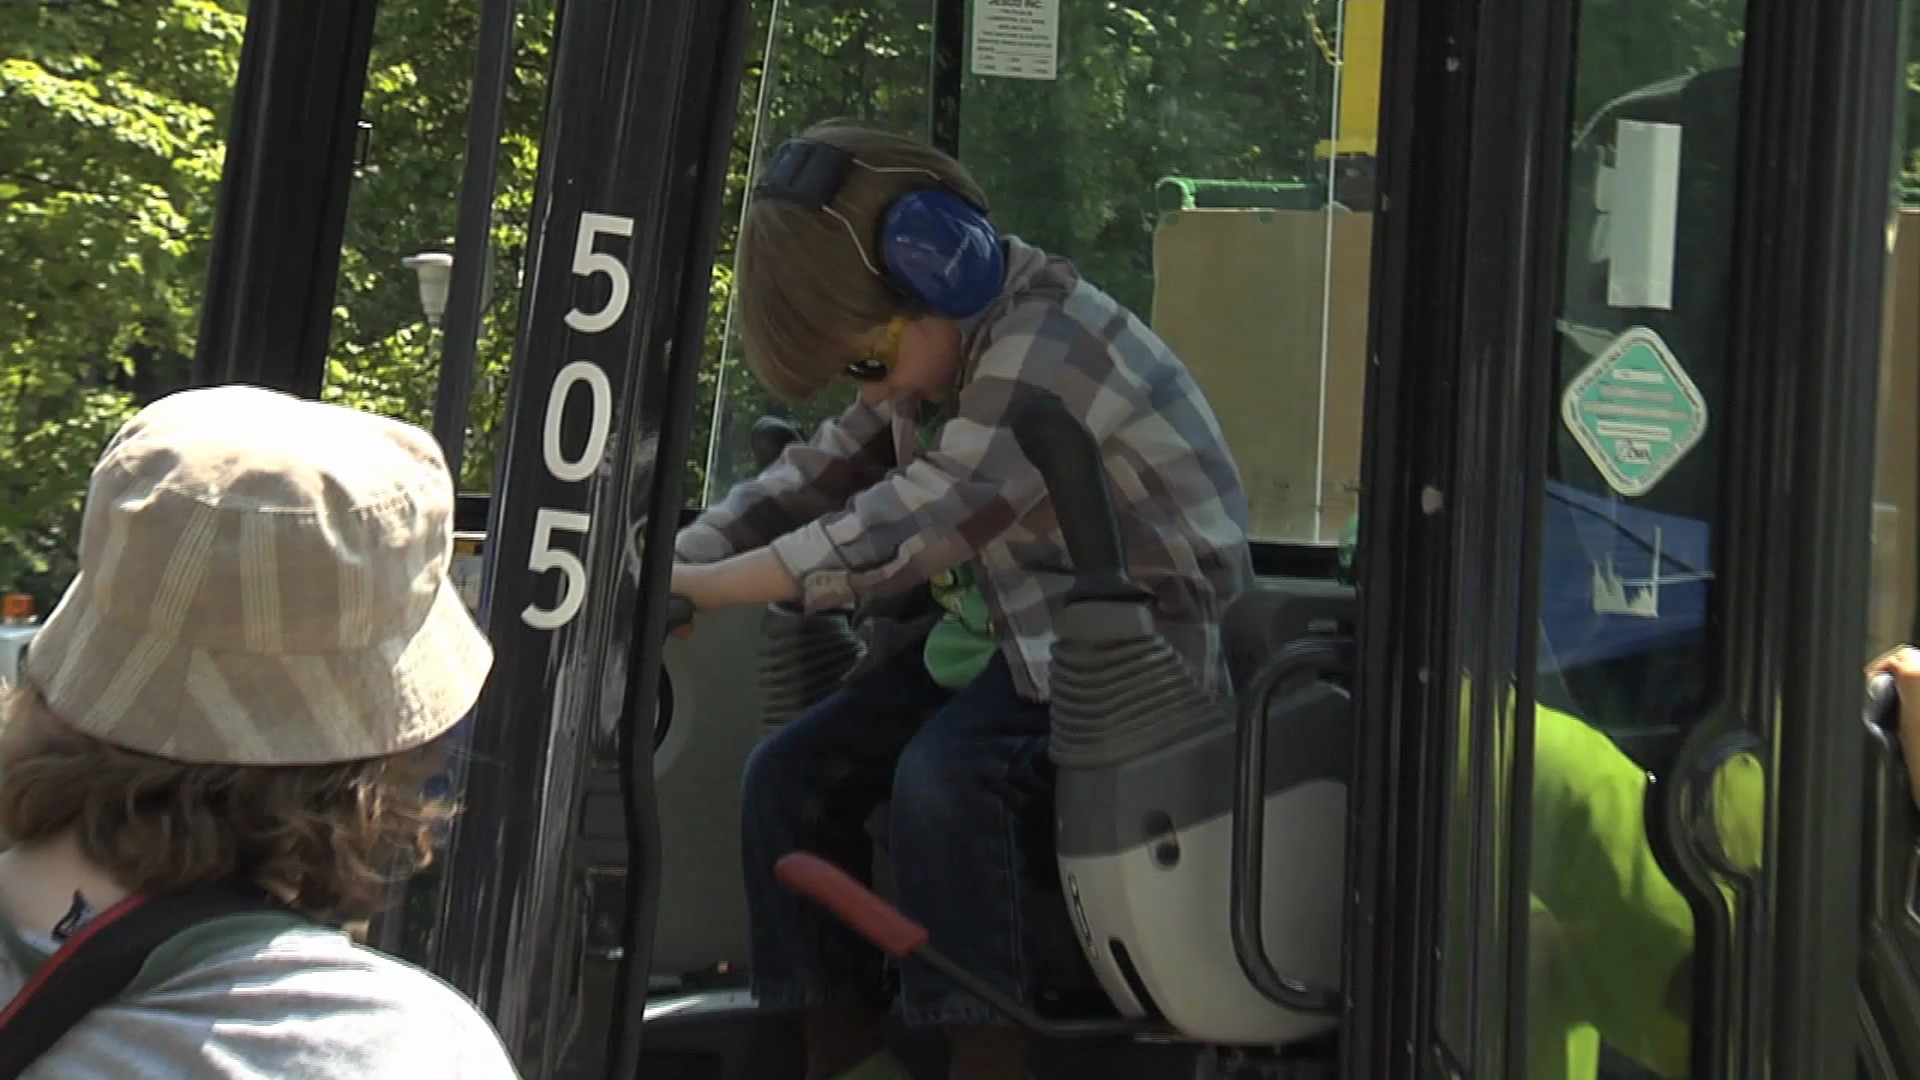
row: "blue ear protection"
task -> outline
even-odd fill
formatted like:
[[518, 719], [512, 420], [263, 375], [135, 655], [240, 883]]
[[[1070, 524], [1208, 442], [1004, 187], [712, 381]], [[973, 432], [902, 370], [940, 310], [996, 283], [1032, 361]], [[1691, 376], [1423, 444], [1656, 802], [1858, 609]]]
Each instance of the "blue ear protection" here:
[[[870, 248], [858, 236], [850, 235], [870, 268], [912, 305], [951, 319], [966, 319], [985, 309], [1000, 292], [1005, 272], [1005, 257], [998, 233], [984, 210], [943, 186], [930, 186], [903, 194], [885, 209]], [[870, 168], [838, 146], [799, 137], [782, 144], [755, 190], [755, 194], [798, 204], [845, 220], [831, 205], [854, 168]], [[876, 171], [924, 172], [918, 169]]]

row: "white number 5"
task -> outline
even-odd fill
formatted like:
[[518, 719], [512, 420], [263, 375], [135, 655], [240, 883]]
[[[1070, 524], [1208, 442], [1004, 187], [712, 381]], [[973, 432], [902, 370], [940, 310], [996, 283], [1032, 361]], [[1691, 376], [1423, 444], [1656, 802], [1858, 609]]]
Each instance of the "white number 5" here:
[[523, 622], [536, 629], [547, 630], [556, 629], [570, 622], [580, 610], [585, 596], [586, 572], [581, 559], [572, 552], [553, 546], [554, 533], [561, 531], [585, 534], [590, 526], [589, 514], [543, 508], [537, 514], [528, 565], [536, 574], [557, 568], [561, 571], [562, 579], [559, 597], [553, 610], [544, 610], [531, 603], [522, 612]]
[[574, 307], [563, 317], [567, 326], [581, 333], [598, 333], [610, 328], [624, 314], [630, 294], [630, 282], [626, 268], [617, 256], [594, 249], [596, 238], [603, 233], [631, 239], [634, 227], [633, 218], [590, 212], [581, 213], [573, 256], [572, 271], [583, 278], [605, 273], [611, 284], [611, 293], [605, 306], [597, 312], [588, 313]]
[[[592, 476], [605, 449], [611, 421], [612, 391], [604, 370], [590, 361], [576, 361], [561, 369], [550, 389], [542, 440], [544, 461], [556, 480], [579, 482]], [[581, 556], [555, 545], [556, 533], [587, 534], [592, 521], [588, 513], [542, 508], [537, 512], [527, 566], [538, 576], [557, 569], [561, 575], [558, 598], [550, 611], [530, 602], [521, 612], [524, 623], [538, 630], [555, 630], [571, 622], [581, 610], [587, 591], [587, 575]], [[596, 241], [602, 234], [631, 239], [634, 227], [633, 218], [585, 211], [580, 216], [572, 262], [572, 273], [585, 279], [601, 273], [608, 278], [611, 293], [604, 307], [592, 313], [572, 307], [563, 318], [566, 325], [579, 333], [600, 333], [612, 327], [625, 313], [632, 289], [627, 269], [619, 257], [596, 249]], [[587, 443], [578, 460], [568, 460], [560, 445], [560, 425], [570, 389], [581, 380], [589, 385], [593, 408]]]

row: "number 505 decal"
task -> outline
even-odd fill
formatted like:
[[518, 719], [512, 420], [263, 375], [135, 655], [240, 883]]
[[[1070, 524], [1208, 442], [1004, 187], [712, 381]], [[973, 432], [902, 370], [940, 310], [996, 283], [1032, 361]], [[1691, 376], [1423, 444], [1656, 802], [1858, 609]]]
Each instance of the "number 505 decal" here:
[[[610, 381], [601, 366], [589, 360], [573, 360], [557, 371], [549, 390], [541, 440], [543, 462], [551, 478], [572, 484], [593, 477], [604, 455], [610, 433], [613, 401]], [[592, 522], [588, 513], [543, 507], [536, 512], [527, 568], [538, 575], [557, 569], [561, 577], [559, 596], [551, 610], [530, 603], [520, 615], [525, 623], [537, 629], [550, 630], [564, 626], [578, 615], [585, 597], [589, 577], [581, 556], [556, 544], [556, 538], [565, 532], [585, 537]], [[580, 217], [572, 261], [572, 273], [583, 278], [606, 276], [610, 286], [607, 303], [594, 313], [572, 307], [563, 318], [567, 326], [581, 335], [607, 332], [626, 313], [632, 286], [626, 267], [616, 255], [599, 250], [595, 243], [601, 235], [631, 238], [635, 222], [630, 218], [584, 211]], [[577, 455], [569, 456], [561, 441], [561, 426], [567, 403], [576, 387], [585, 387], [590, 401], [590, 419], [586, 442]]]

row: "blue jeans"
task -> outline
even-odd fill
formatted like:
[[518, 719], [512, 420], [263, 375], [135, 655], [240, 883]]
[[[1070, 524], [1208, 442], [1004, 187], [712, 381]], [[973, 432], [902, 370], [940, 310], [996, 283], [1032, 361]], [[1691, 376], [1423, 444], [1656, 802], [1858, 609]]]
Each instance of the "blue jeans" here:
[[[997, 655], [982, 674], [958, 692], [942, 689], [927, 676], [920, 648], [907, 648], [778, 729], [758, 746], [745, 767], [742, 846], [752, 934], [751, 971], [754, 990], [763, 1008], [883, 1006], [882, 958], [875, 949], [813, 902], [779, 884], [772, 871], [777, 860], [793, 851], [811, 851], [870, 884], [873, 847], [865, 822], [880, 803], [891, 798], [889, 854], [896, 902], [904, 913], [928, 929], [932, 945], [1016, 1000], [1030, 1000], [1030, 873], [1054, 870], [1031, 865], [1045, 850], [1036, 837], [1051, 827], [1052, 781], [1046, 749], [1050, 721], [1047, 707], [1018, 697], [1004, 655]], [[911, 960], [901, 970], [901, 1014], [910, 1026], [1007, 1023], [998, 1013]]]

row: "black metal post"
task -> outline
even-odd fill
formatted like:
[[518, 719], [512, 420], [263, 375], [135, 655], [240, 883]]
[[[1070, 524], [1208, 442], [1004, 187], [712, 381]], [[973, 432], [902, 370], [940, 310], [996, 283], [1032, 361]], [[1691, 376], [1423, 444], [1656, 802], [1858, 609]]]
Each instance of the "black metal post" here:
[[465, 435], [474, 379], [474, 364], [491, 262], [491, 228], [507, 88], [512, 65], [515, 0], [483, 0], [474, 80], [471, 94], [452, 272], [432, 422], [433, 429], [457, 482], [463, 464]]
[[[481, 257], [455, 260], [440, 342], [443, 347], [430, 426], [457, 484], [461, 475], [477, 345], [491, 265], [491, 227], [507, 82], [511, 69], [515, 0], [482, 0], [475, 77], [472, 85], [455, 251], [480, 252]], [[400, 956], [407, 947], [408, 890], [439, 887], [437, 871], [394, 886], [390, 906], [374, 920], [369, 939], [378, 949]]]
[[[630, 908], [621, 956], [628, 987], [647, 977], [660, 864], [650, 754], [667, 581], [725, 170], [748, 9], [745, 0], [568, 0], [560, 22], [502, 461], [495, 478], [483, 606], [499, 661], [474, 717], [461, 819], [449, 855], [445, 907], [433, 965], [489, 1012], [526, 1077], [552, 1077], [574, 1012], [610, 1004], [576, 999], [569, 981], [583, 870], [572, 856], [584, 775], [596, 746], [620, 743], [628, 818]], [[614, 1006], [615, 1073], [635, 1062], [640, 1007], [628, 990]]]
[[216, 215], [206, 294], [191, 379], [194, 385], [245, 382], [317, 398], [323, 381], [328, 339], [377, 0], [342, 0], [313, 4], [258, 0], [250, 5]]
[[931, 145], [950, 155], [959, 155], [963, 69], [966, 46], [966, 0], [933, 0], [928, 95], [928, 138]]
[[1563, 208], [1573, 0], [1457, 0], [1449, 3], [1389, 4], [1370, 337], [1377, 363], [1368, 376], [1358, 575], [1361, 604], [1355, 706], [1357, 737], [1350, 866], [1345, 1077], [1506, 1076], [1525, 1072], [1525, 923], [1531, 776], [1531, 724], [1541, 516], [1552, 371], [1537, 359], [1551, 354]]
[[1455, 528], [1450, 512], [1422, 512], [1449, 484], [1465, 433], [1451, 409], [1460, 367], [1458, 285], [1466, 241], [1459, 205], [1469, 187], [1471, 70], [1455, 60], [1455, 42], [1472, 38], [1476, 0], [1442, 0], [1432, 3], [1389, 3], [1386, 14], [1378, 185], [1382, 197], [1375, 225], [1368, 350], [1380, 359], [1367, 378], [1360, 522], [1356, 561], [1359, 602], [1354, 710], [1356, 738], [1348, 854], [1350, 894], [1343, 982], [1348, 998], [1343, 1034], [1343, 1080], [1419, 1077], [1431, 1072], [1434, 949], [1441, 936], [1437, 902], [1441, 841], [1438, 772], [1451, 685], [1428, 674], [1450, 658], [1448, 566]]
[[1749, 1071], [1808, 1078], [1856, 1075], [1861, 1068], [1859, 994], [1862, 806], [1858, 779], [1865, 750], [1863, 726], [1852, 720], [1860, 702], [1860, 649], [1870, 583], [1869, 507], [1873, 492], [1875, 403], [1882, 321], [1902, 39], [1900, 3], [1882, 2], [1810, 7], [1787, 0], [1754, 0], [1749, 9], [1745, 91], [1756, 98], [1742, 114], [1742, 188], [1734, 265], [1747, 270], [1733, 318], [1751, 336], [1729, 350], [1746, 367], [1767, 373], [1791, 416], [1792, 458], [1775, 457], [1775, 482], [1789, 474], [1790, 495], [1771, 489], [1786, 575], [1755, 585], [1773, 592], [1778, 631], [1769, 669], [1776, 676], [1749, 719], [1774, 749], [1773, 851], [1767, 875], [1778, 884], [1769, 927], [1775, 937], [1749, 945], [1771, 961], [1770, 1016], [1759, 1018], [1768, 1056]]

